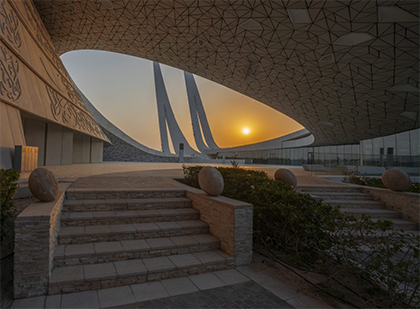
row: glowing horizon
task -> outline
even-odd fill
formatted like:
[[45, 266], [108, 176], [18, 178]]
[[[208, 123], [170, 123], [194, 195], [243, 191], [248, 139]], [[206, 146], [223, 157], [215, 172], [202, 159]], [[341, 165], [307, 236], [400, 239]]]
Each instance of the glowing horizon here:
[[[148, 147], [160, 150], [160, 137], [158, 125], [155, 91], [153, 78], [152, 61], [125, 55], [101, 51], [84, 50], [69, 52], [60, 57], [76, 84], [96, 108], [110, 121], [134, 139]], [[263, 141], [282, 136], [304, 128], [287, 116], [255, 100], [223, 86], [198, 76], [194, 74], [203, 103], [215, 141], [222, 148], [234, 147]], [[193, 148], [197, 149], [194, 141], [184, 80], [183, 71], [165, 65], [161, 65], [166, 88], [176, 118], [185, 136]], [[243, 129], [248, 129], [247, 134]]]

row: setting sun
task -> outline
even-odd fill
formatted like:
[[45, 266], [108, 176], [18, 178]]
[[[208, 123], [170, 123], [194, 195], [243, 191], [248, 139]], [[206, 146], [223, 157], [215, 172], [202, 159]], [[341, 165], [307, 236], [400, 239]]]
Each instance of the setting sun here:
[[243, 128], [242, 132], [244, 132], [242, 133], [246, 135], [250, 133], [250, 129], [248, 128]]

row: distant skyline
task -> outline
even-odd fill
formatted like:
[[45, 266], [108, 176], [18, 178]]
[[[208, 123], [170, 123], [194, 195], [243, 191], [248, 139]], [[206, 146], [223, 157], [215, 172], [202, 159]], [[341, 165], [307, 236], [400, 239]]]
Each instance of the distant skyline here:
[[[69, 52], [60, 57], [76, 84], [96, 108], [110, 121], [135, 140], [153, 149], [161, 150], [152, 62], [148, 60], [125, 55], [102, 51], [83, 50]], [[291, 133], [303, 128], [300, 124], [283, 114], [255, 100], [223, 86], [198, 76], [194, 74], [215, 141], [221, 148], [232, 147], [264, 141]], [[173, 111], [182, 131], [192, 147], [196, 149], [189, 111], [183, 71], [166, 65], [161, 65], [165, 84]], [[245, 128], [250, 129], [248, 134], [243, 133]]]

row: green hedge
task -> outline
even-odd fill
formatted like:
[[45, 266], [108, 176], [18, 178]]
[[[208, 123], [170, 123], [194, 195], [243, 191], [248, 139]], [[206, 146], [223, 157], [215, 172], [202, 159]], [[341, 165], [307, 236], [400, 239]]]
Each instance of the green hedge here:
[[5, 225], [5, 221], [12, 216], [12, 210], [14, 202], [13, 201], [13, 197], [18, 187], [17, 183], [20, 175], [19, 171], [12, 169], [0, 169], [0, 205], [1, 211], [0, 220], [1, 228], [0, 232], [3, 239], [5, 232], [3, 228]]
[[[395, 303], [404, 307], [404, 301], [412, 295], [419, 297], [419, 251], [420, 237], [406, 234], [394, 228], [393, 223], [385, 220], [373, 221], [365, 215], [360, 218], [342, 215], [338, 206], [331, 206], [313, 198], [308, 194], [302, 194], [283, 184], [272, 179], [264, 172], [238, 168], [216, 167], [224, 179], [225, 185], [222, 195], [231, 198], [253, 204], [254, 218], [254, 245], [279, 250], [283, 255], [284, 259], [297, 266], [302, 266], [327, 273], [331, 271], [331, 266], [353, 272], [390, 285], [392, 290], [390, 294]], [[198, 174], [203, 166], [187, 166], [183, 166], [185, 184], [198, 188]], [[416, 287], [409, 296], [405, 290], [408, 285]], [[410, 258], [400, 258], [408, 254]]]
[[[343, 181], [344, 182], [351, 183], [353, 184], [366, 186], [380, 188], [385, 188], [380, 178], [375, 178], [364, 176], [358, 174], [353, 172], [348, 174]], [[410, 189], [407, 192], [417, 193], [420, 194], [420, 183], [416, 182], [413, 182]]]

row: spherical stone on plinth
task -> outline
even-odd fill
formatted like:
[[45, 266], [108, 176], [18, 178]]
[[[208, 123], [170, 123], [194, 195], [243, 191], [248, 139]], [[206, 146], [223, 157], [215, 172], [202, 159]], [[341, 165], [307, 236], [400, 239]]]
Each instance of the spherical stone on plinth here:
[[56, 178], [52, 172], [44, 168], [36, 168], [30, 175], [28, 181], [28, 186], [33, 196], [43, 202], [47, 202], [54, 201], [57, 196], [59, 192], [59, 187], [58, 182]]
[[198, 180], [200, 188], [206, 193], [211, 196], [217, 196], [221, 194], [223, 190], [224, 186], [224, 180], [220, 172], [216, 169], [212, 167], [205, 167], [203, 168], [202, 168], [198, 175]]
[[297, 186], [297, 179], [293, 172], [289, 171], [291, 170], [283, 169], [279, 169], [275, 172], [274, 177], [274, 178], [276, 181], [280, 181], [294, 188]]
[[387, 188], [394, 191], [408, 191], [411, 187], [411, 180], [408, 174], [405, 172], [396, 168], [392, 168], [385, 171], [382, 176], [382, 182], [386, 188]]

